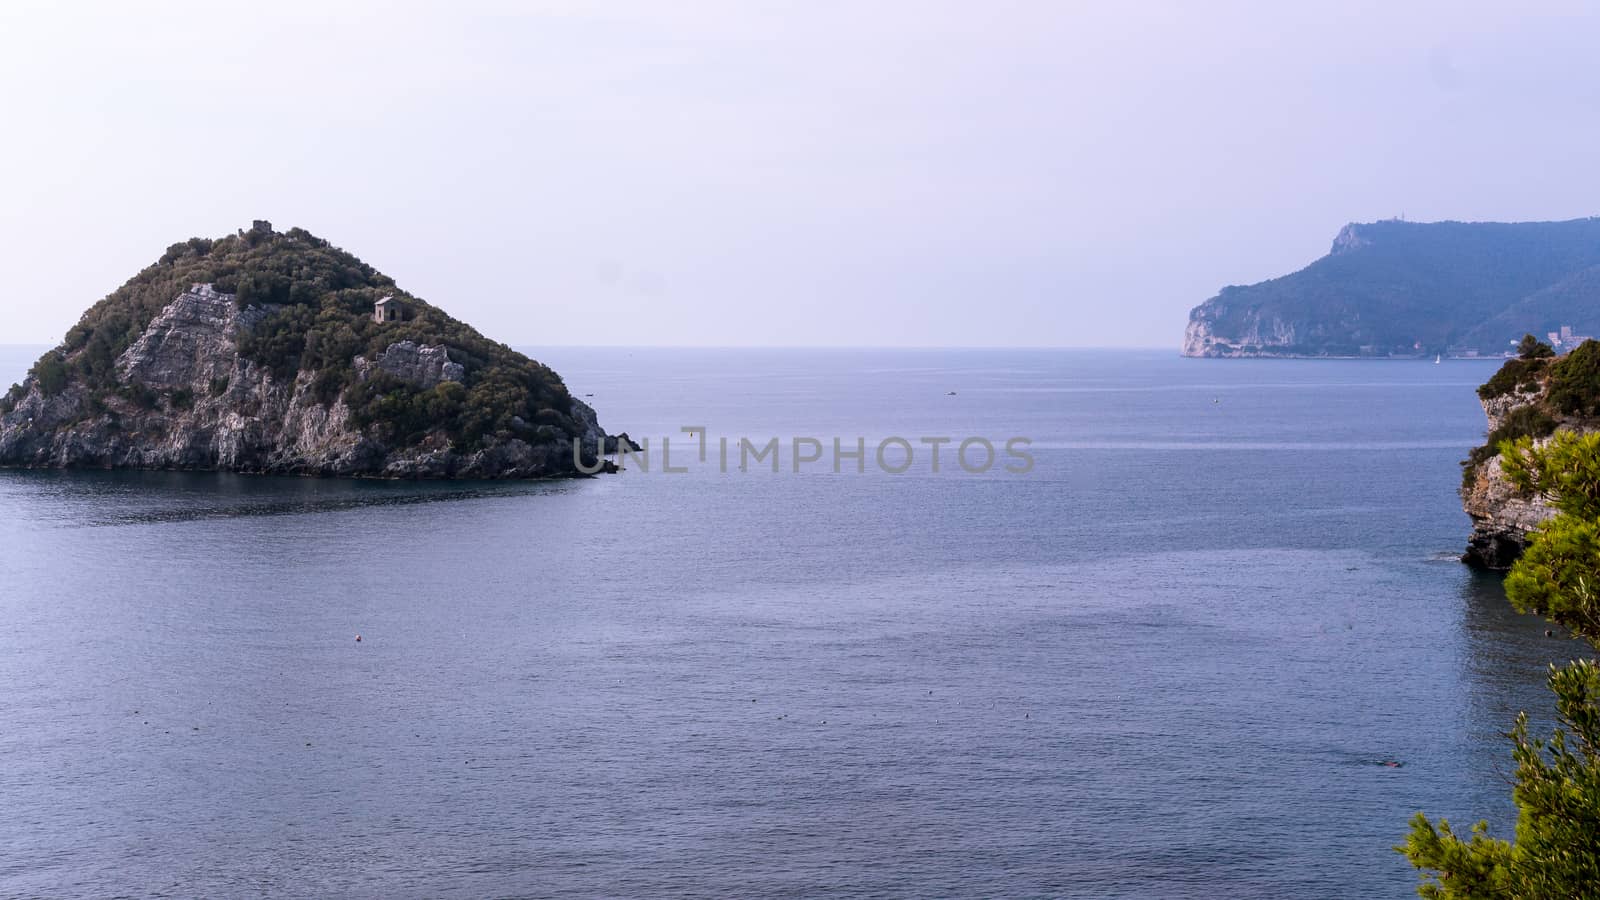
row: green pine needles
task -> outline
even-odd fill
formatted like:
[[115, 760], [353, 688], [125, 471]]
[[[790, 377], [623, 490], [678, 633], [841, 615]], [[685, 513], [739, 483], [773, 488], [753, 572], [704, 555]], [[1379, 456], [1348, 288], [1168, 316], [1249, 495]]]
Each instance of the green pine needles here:
[[[1413, 818], [1406, 842], [1398, 848], [1421, 873], [1420, 896], [1428, 898], [1516, 898], [1520, 900], [1564, 900], [1600, 896], [1600, 664], [1584, 658], [1550, 670], [1548, 684], [1555, 696], [1558, 723], [1547, 740], [1531, 737], [1525, 712], [1510, 733], [1515, 764], [1513, 795], [1519, 814], [1513, 841], [1492, 837], [1483, 821], [1465, 835], [1458, 834], [1445, 819], [1434, 823], [1420, 812]], [[1499, 444], [1503, 471], [1521, 491], [1546, 497], [1559, 514], [1539, 527], [1505, 581], [1506, 595], [1519, 610], [1540, 613], [1594, 645], [1600, 647], [1600, 435], [1560, 431], [1542, 446], [1526, 436]]]

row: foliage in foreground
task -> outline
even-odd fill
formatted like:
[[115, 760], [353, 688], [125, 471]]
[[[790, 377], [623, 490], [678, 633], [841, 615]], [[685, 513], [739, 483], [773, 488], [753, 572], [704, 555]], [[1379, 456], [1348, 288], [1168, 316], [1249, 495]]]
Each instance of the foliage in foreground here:
[[[1579, 660], [1560, 668], [1552, 666], [1548, 683], [1556, 698], [1558, 725], [1547, 740], [1530, 737], [1526, 712], [1520, 715], [1510, 735], [1515, 763], [1513, 798], [1519, 810], [1514, 842], [1490, 836], [1486, 822], [1478, 822], [1467, 835], [1458, 834], [1444, 818], [1435, 823], [1419, 812], [1404, 845], [1397, 847], [1421, 873], [1420, 896], [1448, 900], [1515, 897], [1519, 900], [1563, 900], [1600, 895], [1600, 666], [1592, 660]], [[1559, 514], [1538, 530], [1504, 582], [1507, 596], [1518, 609], [1542, 614], [1600, 647], [1600, 435], [1558, 432], [1547, 445], [1536, 448], [1528, 437], [1501, 445], [1502, 465], [1508, 477], [1522, 489], [1548, 497]]]
[[1420, 896], [1433, 898], [1518, 898], [1558, 900], [1593, 896], [1600, 887], [1600, 666], [1585, 659], [1561, 668], [1552, 667], [1549, 684], [1556, 696], [1559, 724], [1548, 741], [1529, 737], [1526, 713], [1520, 714], [1511, 735], [1516, 766], [1513, 795], [1520, 813], [1514, 843], [1489, 836], [1484, 821], [1475, 825], [1465, 841], [1442, 818], [1436, 826], [1419, 812], [1412, 821], [1412, 829], [1402, 850], [1428, 881], [1418, 888]]

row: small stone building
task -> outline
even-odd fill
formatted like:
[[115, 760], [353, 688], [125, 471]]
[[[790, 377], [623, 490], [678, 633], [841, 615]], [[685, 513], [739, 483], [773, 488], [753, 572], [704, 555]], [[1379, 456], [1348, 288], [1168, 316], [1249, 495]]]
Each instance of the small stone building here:
[[402, 317], [403, 309], [401, 303], [392, 296], [386, 296], [375, 302], [373, 317], [374, 321], [380, 323], [399, 321]]

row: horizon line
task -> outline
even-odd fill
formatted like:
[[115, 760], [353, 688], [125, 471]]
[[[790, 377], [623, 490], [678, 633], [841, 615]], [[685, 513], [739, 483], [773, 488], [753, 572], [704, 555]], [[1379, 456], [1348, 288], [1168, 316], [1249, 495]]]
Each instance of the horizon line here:
[[[1179, 346], [1153, 345], [1103, 345], [1083, 344], [1067, 345], [937, 344], [898, 345], [890, 344], [623, 344], [547, 343], [508, 341], [496, 341], [514, 348], [519, 346], [558, 349], [672, 349], [695, 350], [1116, 350], [1139, 351], [1170, 350], [1176, 353], [1182, 352]], [[10, 342], [0, 342], [0, 348], [38, 348], [49, 349], [59, 346], [60, 342]]]

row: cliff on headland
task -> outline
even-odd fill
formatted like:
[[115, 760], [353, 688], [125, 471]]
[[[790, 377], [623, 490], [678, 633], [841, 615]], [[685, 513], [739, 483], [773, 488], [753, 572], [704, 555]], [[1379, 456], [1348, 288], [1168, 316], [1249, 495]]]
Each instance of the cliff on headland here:
[[1196, 357], [1378, 357], [1447, 354], [1503, 355], [1525, 332], [1541, 335], [1567, 327], [1572, 335], [1600, 334], [1600, 217], [1560, 222], [1490, 223], [1385, 221], [1345, 226], [1335, 238], [1328, 254], [1297, 272], [1248, 286], [1228, 286], [1190, 312], [1182, 355]]
[[1463, 561], [1480, 568], [1507, 569], [1523, 551], [1531, 531], [1556, 513], [1543, 496], [1522, 494], [1509, 480], [1501, 467], [1501, 443], [1527, 437], [1541, 443], [1558, 430], [1589, 431], [1600, 429], [1600, 342], [1589, 340], [1564, 357], [1554, 358], [1547, 346], [1523, 345], [1530, 351], [1509, 361], [1478, 391], [1488, 422], [1488, 435], [1485, 444], [1473, 450], [1463, 464], [1462, 500], [1474, 526]]
[[195, 239], [171, 246], [163, 257], [86, 312], [61, 345], [46, 354], [0, 401], [0, 466], [43, 468], [138, 468], [414, 478], [519, 478], [575, 475], [574, 439], [587, 469], [619, 440], [603, 433], [592, 408], [572, 397], [556, 372], [492, 340], [396, 287], [392, 279], [300, 228], [279, 234], [263, 221], [249, 229], [217, 240]]

